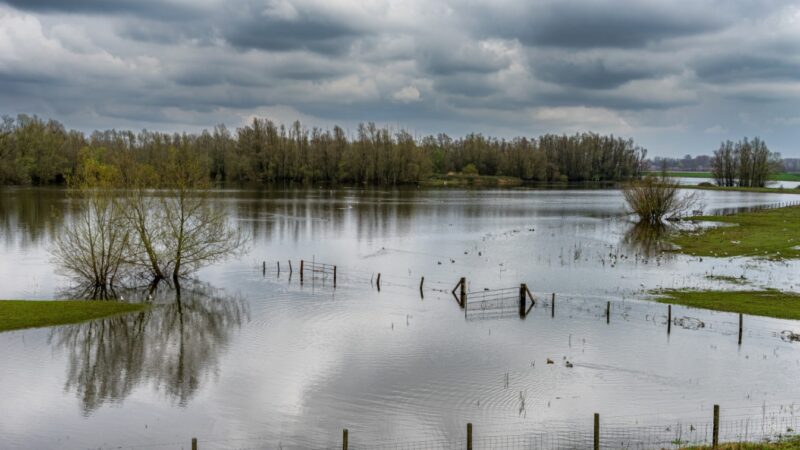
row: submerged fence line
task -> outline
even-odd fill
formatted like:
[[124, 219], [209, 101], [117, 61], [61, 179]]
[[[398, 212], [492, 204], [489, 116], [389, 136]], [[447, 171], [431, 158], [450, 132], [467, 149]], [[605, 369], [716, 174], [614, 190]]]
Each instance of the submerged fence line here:
[[780, 208], [796, 206], [800, 206], [800, 201], [788, 201], [784, 202], [778, 202], [766, 204], [747, 206], [740, 207], [718, 208], [713, 209], [707, 214], [701, 214], [699, 215], [716, 216], [726, 216], [744, 212], [752, 212], [764, 210], [778, 209]]
[[[541, 296], [538, 300], [524, 282], [520, 286], [469, 291], [467, 277], [461, 277], [453, 289], [441, 288], [428, 289], [440, 293], [450, 293], [463, 310], [468, 320], [493, 319], [518, 315], [523, 319], [531, 312], [538, 302], [550, 310], [550, 317], [555, 319], [557, 293], [536, 292]], [[746, 332], [751, 336], [753, 332], [766, 333], [788, 342], [800, 341], [800, 331], [767, 329], [756, 325], [745, 327], [744, 313], [719, 312], [723, 314], [737, 314], [739, 326], [724, 334], [737, 334], [737, 344], [741, 346]], [[299, 271], [301, 285], [305, 283], [304, 273], [308, 272], [313, 279], [319, 274], [324, 282], [332, 278], [332, 287], [336, 290], [337, 282], [338, 266], [314, 261], [300, 260]], [[386, 281], [381, 272], [370, 272], [356, 269], [355, 274], [362, 273], [361, 281], [366, 283], [366, 275], [370, 275], [369, 284], [380, 292], [382, 284], [411, 288], [418, 287], [420, 298], [424, 299], [424, 286], [426, 282], [447, 286], [447, 281], [426, 279], [425, 275], [420, 278], [419, 285]], [[655, 322], [657, 318], [665, 319], [663, 323], [669, 336], [672, 332], [673, 326], [690, 329], [705, 328], [704, 322], [690, 317], [673, 317], [672, 304], [665, 304], [665, 315], [647, 315], [647, 320]], [[610, 301], [611, 296], [598, 296], [595, 298], [605, 300], [605, 306], [600, 302], [594, 305], [598, 310], [597, 316], [605, 319], [607, 324], [611, 324], [614, 309], [618, 309], [618, 302]], [[267, 260], [262, 261], [262, 276], [267, 277]], [[557, 295], [560, 301], [571, 301], [573, 296]], [[290, 282], [293, 272], [292, 261], [288, 260]], [[276, 274], [280, 276], [280, 262], [276, 261]], [[748, 316], [748, 320], [758, 321], [758, 316]], [[620, 317], [627, 319], [624, 309]], [[411, 281], [410, 277], [396, 276]], [[350, 276], [345, 272], [346, 279]]]

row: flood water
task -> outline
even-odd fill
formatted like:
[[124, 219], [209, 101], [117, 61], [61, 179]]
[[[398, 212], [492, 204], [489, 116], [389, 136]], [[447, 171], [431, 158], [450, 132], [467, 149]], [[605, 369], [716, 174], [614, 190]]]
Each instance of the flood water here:
[[[646, 300], [648, 290], [664, 287], [774, 288], [797, 291], [798, 262], [689, 257], [657, 252], [633, 227], [618, 190], [433, 190], [277, 189], [217, 191], [214, 198], [253, 238], [245, 256], [206, 268], [184, 289], [182, 308], [177, 308], [168, 291], [158, 293], [149, 312], [67, 326], [0, 333], [0, 448], [188, 448], [191, 436], [199, 438], [202, 448], [340, 448], [341, 430], [348, 427], [351, 446], [367, 449], [386, 442], [422, 442], [418, 448], [434, 448], [433, 442], [463, 439], [466, 422], [474, 423], [476, 436], [520, 436], [530, 433], [569, 433], [591, 428], [592, 414], [600, 412], [604, 426], [641, 427], [681, 422], [702, 431], [711, 418], [712, 404], [721, 404], [723, 419], [778, 412], [792, 418], [800, 404], [800, 344], [786, 340], [786, 331], [800, 333], [800, 322], [745, 316], [743, 344], [737, 345], [738, 316], [674, 306], [672, 333], [667, 335], [666, 306]], [[0, 191], [0, 298], [41, 299], [64, 296], [71, 284], [51, 263], [47, 248], [74, 207], [60, 190], [13, 189]], [[796, 195], [703, 191], [704, 211], [795, 201]], [[519, 318], [513, 292], [508, 302], [481, 301], [484, 289], [517, 288], [525, 282], [537, 300], [526, 319]], [[300, 285], [299, 260], [337, 265], [336, 288], [330, 274], [306, 274]], [[469, 295], [466, 312], [449, 293], [461, 276], [467, 278]], [[726, 284], [718, 275], [743, 277], [744, 286]], [[555, 314], [552, 310], [551, 293], [556, 293]], [[423, 297], [418, 288], [424, 275]]]

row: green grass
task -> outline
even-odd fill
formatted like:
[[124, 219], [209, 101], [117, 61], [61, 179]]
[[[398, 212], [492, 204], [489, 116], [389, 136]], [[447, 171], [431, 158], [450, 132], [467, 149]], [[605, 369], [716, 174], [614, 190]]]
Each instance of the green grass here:
[[[721, 443], [718, 447], [719, 450], [800, 450], [800, 437], [792, 436], [774, 442], [766, 443]], [[711, 446], [695, 446], [691, 447], [685, 447], [680, 450], [702, 450], [711, 449]]]
[[[668, 171], [667, 176], [671, 177], [694, 178], [713, 178], [711, 172], [689, 171]], [[778, 181], [800, 181], [800, 173], [791, 173], [786, 172], [782, 173], [779, 173], [769, 176], [769, 180]], [[661, 171], [651, 171], [648, 173], [655, 175], [660, 175]]]
[[110, 301], [42, 301], [10, 300], [0, 300], [0, 332], [20, 329], [52, 326], [79, 322], [119, 314], [135, 312], [143, 310], [146, 306], [142, 304], [133, 304]]
[[800, 320], [800, 293], [782, 292], [775, 290], [751, 291], [706, 291], [686, 289], [667, 289], [654, 292], [657, 302], [675, 304], [697, 308], [785, 319]]
[[744, 213], [728, 216], [704, 216], [691, 218], [691, 220], [716, 222], [725, 226], [711, 227], [693, 231], [680, 231], [670, 236], [670, 241], [680, 247], [677, 251], [688, 255], [721, 257], [744, 256], [758, 257], [770, 259], [787, 259], [800, 257], [800, 206], [787, 207]]

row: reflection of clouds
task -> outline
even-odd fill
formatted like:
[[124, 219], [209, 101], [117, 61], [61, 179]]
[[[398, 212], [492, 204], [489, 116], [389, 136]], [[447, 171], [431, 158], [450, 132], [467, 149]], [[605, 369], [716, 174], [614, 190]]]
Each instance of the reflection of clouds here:
[[[185, 406], [202, 384], [219, 371], [218, 358], [230, 339], [233, 328], [239, 328], [248, 313], [244, 302], [223, 297], [206, 285], [195, 283], [184, 290], [178, 302], [174, 297], [167, 303], [157, 303], [144, 312], [101, 319], [79, 324], [60, 327], [53, 330], [50, 339], [51, 344], [66, 350], [68, 357], [66, 391], [75, 391], [80, 398], [86, 415], [91, 413], [106, 403], [121, 403], [138, 385], [148, 382], [178, 405]], [[168, 297], [167, 292], [157, 297]]]

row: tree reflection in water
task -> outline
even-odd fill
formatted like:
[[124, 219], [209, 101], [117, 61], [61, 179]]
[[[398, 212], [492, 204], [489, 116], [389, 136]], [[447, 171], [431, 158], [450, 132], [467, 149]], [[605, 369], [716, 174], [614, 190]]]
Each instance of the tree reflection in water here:
[[233, 334], [250, 317], [245, 303], [240, 299], [228, 297], [206, 284], [194, 282], [180, 289], [145, 294], [153, 306], [144, 312], [119, 316], [55, 328], [48, 341], [56, 348], [66, 350], [68, 357], [66, 391], [75, 391], [82, 401], [85, 416], [108, 403], [120, 403], [139, 385], [147, 382], [180, 406], [185, 406], [205, 381], [218, 373], [219, 356], [229, 342]]
[[671, 255], [669, 253], [663, 254], [674, 247], [666, 238], [672, 229], [672, 226], [664, 224], [652, 224], [645, 222], [639, 222], [634, 224], [626, 231], [623, 242], [627, 247], [636, 253], [641, 257], [648, 258]]

